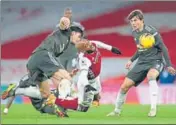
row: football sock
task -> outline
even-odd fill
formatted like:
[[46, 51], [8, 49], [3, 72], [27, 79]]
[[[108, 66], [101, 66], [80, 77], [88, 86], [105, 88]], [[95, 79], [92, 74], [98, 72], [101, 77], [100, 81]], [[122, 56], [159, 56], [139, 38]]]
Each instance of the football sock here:
[[56, 98], [55, 104], [60, 106], [66, 109], [68, 109], [77, 110], [78, 104], [78, 98], [68, 100], [64, 99]]
[[42, 99], [41, 94], [38, 88], [36, 87], [29, 86], [31, 87], [23, 88], [17, 88], [15, 91], [15, 95], [22, 95], [30, 97], [35, 98], [41, 99], [41, 97]]
[[121, 110], [122, 106], [124, 103], [126, 99], [127, 93], [122, 92], [122, 91], [121, 89], [118, 93], [115, 104], [115, 112], [118, 112], [118, 114]]
[[158, 86], [156, 80], [150, 80], [149, 83], [149, 90], [151, 105], [151, 109], [154, 109], [152, 108], [156, 109], [158, 96]]

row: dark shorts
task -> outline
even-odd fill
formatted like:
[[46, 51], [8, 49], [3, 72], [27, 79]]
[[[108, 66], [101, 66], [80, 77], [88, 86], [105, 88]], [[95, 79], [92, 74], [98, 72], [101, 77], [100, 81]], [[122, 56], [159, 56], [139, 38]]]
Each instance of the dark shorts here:
[[27, 65], [27, 69], [28, 69], [31, 76], [33, 76], [37, 71], [37, 78], [36, 76], [35, 80], [38, 81], [42, 82], [48, 79], [57, 71], [63, 67], [60, 65], [59, 64], [56, 60], [54, 56], [49, 52], [45, 50], [40, 50], [42, 51], [38, 51], [31, 55], [31, 56], [28, 61]]
[[[141, 62], [137, 62], [133, 68], [128, 72], [127, 77], [135, 82], [135, 86], [138, 86], [146, 77], [149, 70], [153, 68], [160, 72], [162, 72], [164, 65], [162, 61], [161, 60], [157, 60], [155, 61], [154, 61], [146, 63]], [[159, 78], [158, 76], [157, 81]]]

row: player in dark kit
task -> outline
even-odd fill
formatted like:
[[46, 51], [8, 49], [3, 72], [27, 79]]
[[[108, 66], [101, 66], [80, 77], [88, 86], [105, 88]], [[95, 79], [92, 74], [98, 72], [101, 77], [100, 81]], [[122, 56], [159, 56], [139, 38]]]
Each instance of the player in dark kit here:
[[[150, 111], [148, 115], [149, 117], [153, 117], [156, 116], [157, 110], [157, 106], [158, 88], [157, 81], [160, 73], [163, 69], [164, 65], [164, 61], [165, 60], [165, 65], [170, 73], [174, 75], [176, 74], [176, 70], [172, 67], [168, 53], [168, 51], [159, 33], [155, 28], [151, 26], [144, 23], [144, 19], [142, 11], [138, 10], [134, 10], [129, 14], [128, 19], [130, 23], [133, 30], [132, 34], [136, 43], [137, 47], [137, 50], [133, 57], [129, 60], [126, 66], [127, 69], [129, 69], [133, 61], [138, 60], [134, 67], [129, 71], [121, 87], [117, 96], [115, 107], [115, 110], [107, 115], [108, 116], [120, 115], [121, 110], [126, 98], [128, 90], [133, 86], [137, 86], [139, 84], [147, 77], [149, 83], [150, 93], [151, 107]], [[152, 47], [148, 49], [142, 47], [139, 42], [139, 39], [141, 35], [146, 34], [144, 33], [148, 33], [154, 36], [155, 40], [155, 45]], [[164, 58], [164, 60], [163, 61], [163, 56]]]
[[[20, 95], [23, 96], [28, 97], [31, 101], [31, 103], [35, 109], [41, 113], [47, 113], [53, 115], [55, 115], [61, 117], [68, 117], [68, 115], [66, 113], [65, 109], [58, 105], [57, 106], [57, 107], [49, 105], [45, 105], [45, 99], [41, 97], [41, 94], [38, 87], [37, 88], [37, 84], [36, 86], [31, 86], [23, 88], [19, 87], [22, 86], [22, 85], [19, 86], [17, 82], [16, 84], [12, 84], [8, 86], [10, 87], [14, 85], [18, 86], [14, 90], [13, 89], [9, 92], [8, 99], [8, 101], [3, 112], [3, 113], [7, 115], [11, 106], [12, 106], [12, 104], [15, 98]], [[52, 92], [56, 97], [56, 99], [59, 95], [58, 91], [55, 89], [56, 90], [51, 90], [51, 94]], [[23, 81], [21, 84], [25, 84]], [[59, 110], [61, 111], [58, 111]]]
[[[41, 44], [41, 45], [34, 50], [27, 63], [27, 67], [29, 74], [30, 81], [32, 84], [36, 84], [39, 86], [41, 94], [44, 99], [46, 99], [46, 104], [49, 103], [53, 102], [53, 106], [54, 104], [55, 96], [52, 94], [50, 92], [49, 82], [48, 79], [52, 80], [54, 84], [58, 85], [61, 79], [66, 79], [71, 80], [71, 76], [70, 75], [65, 69], [62, 65], [62, 64], [57, 61], [56, 58], [60, 56], [67, 48], [71, 41], [74, 45], [75, 44], [80, 41], [82, 36], [83, 36], [83, 29], [81, 25], [73, 24], [70, 26], [69, 24], [69, 29], [67, 26], [67, 30], [62, 30], [58, 28], [49, 35], [48, 36]], [[3, 93], [2, 98], [4, 99], [8, 96], [8, 92], [12, 89], [9, 89]], [[68, 21], [69, 23], [69, 19], [67, 19]]]
[[[71, 72], [73, 69], [73, 63], [77, 56], [77, 52], [78, 52], [74, 44], [72, 43], [71, 42], [68, 46], [68, 49], [66, 50], [65, 51], [62, 55], [60, 55], [57, 59], [65, 68], [68, 72]], [[57, 25], [56, 27], [60, 27], [62, 30], [66, 30], [67, 27], [69, 27], [69, 23], [67, 19], [68, 18], [70, 22], [71, 25], [75, 24], [77, 25], [81, 25], [83, 30], [84, 30], [84, 28], [80, 23], [73, 21], [72, 16], [72, 12], [71, 8], [66, 8], [64, 11], [63, 17], [65, 17], [67, 18], [63, 18], [65, 19], [63, 21], [61, 17], [61, 19]], [[83, 33], [84, 35], [84, 32]]]

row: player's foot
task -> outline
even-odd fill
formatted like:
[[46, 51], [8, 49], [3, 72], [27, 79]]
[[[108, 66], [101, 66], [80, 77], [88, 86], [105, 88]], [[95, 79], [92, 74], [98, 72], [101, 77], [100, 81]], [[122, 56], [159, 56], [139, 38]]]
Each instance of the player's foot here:
[[15, 90], [16, 84], [10, 84], [6, 90], [2, 93], [2, 99], [4, 100], [9, 97], [14, 96], [15, 92]]
[[57, 116], [62, 118], [65, 117], [69, 117], [64, 109], [65, 108], [63, 108], [60, 106], [55, 105], [56, 114]]
[[106, 115], [109, 117], [114, 116], [120, 116], [120, 112], [116, 112], [114, 111]]
[[100, 106], [100, 105], [99, 101], [93, 101], [92, 104], [92, 106], [96, 107]]
[[155, 117], [157, 112], [157, 110], [158, 109], [154, 108], [153, 109], [152, 108], [148, 114], [148, 117]]
[[96, 107], [100, 106], [100, 101], [101, 97], [99, 93], [97, 94], [95, 94], [94, 97], [92, 104], [92, 106]]

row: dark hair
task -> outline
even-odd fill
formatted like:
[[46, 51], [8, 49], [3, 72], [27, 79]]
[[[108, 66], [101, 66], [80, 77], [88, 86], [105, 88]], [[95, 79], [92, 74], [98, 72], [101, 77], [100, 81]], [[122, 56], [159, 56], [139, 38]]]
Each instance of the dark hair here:
[[144, 18], [143, 13], [141, 10], [134, 10], [128, 15], [127, 19], [130, 20], [134, 17], [136, 16], [137, 17], [141, 20], [145, 19]]
[[81, 34], [81, 36], [83, 36], [83, 32], [79, 27], [73, 26], [69, 28], [72, 30], [70, 31], [80, 32]]
[[64, 9], [64, 12], [68, 11], [72, 11], [71, 7], [68, 7]]

